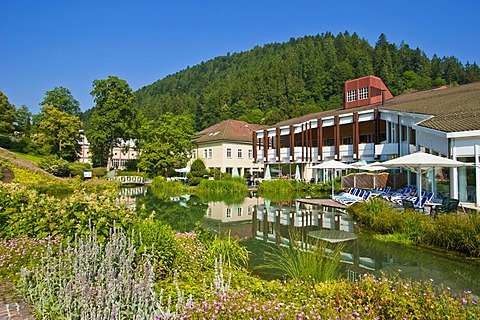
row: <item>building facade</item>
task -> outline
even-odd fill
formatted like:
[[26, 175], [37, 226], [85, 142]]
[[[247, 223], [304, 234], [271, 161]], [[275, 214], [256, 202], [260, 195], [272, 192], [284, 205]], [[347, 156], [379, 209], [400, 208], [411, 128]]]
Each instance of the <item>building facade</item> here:
[[[281, 122], [271, 127], [254, 131], [252, 138], [254, 149], [254, 159], [258, 164], [277, 166], [284, 171], [286, 166], [297, 165], [301, 168], [303, 178], [308, 180], [316, 177], [317, 172], [311, 168], [314, 164], [333, 159], [348, 163], [364, 160], [368, 162], [386, 160], [418, 151], [422, 151], [476, 165], [471, 167], [445, 170], [437, 169], [428, 180], [432, 189], [437, 189], [435, 183], [443, 179], [450, 181], [445, 193], [466, 203], [480, 204], [480, 174], [479, 169], [480, 149], [480, 83], [451, 87], [445, 87], [402, 95], [393, 97], [381, 80], [373, 76], [346, 81], [344, 92], [344, 107], [340, 109], [324, 111]], [[414, 184], [415, 176], [409, 177]]]
[[[122, 141], [120, 147], [115, 147], [113, 150], [112, 158], [107, 165], [107, 169], [113, 168], [120, 169], [124, 169], [128, 161], [135, 160], [139, 154], [139, 151], [135, 147], [134, 141]], [[82, 163], [87, 163], [92, 164], [90, 149], [90, 145], [83, 130], [80, 130], [80, 152], [78, 161]]]
[[252, 133], [256, 130], [263, 128], [263, 126], [251, 124], [243, 121], [233, 120], [225, 120], [197, 133], [193, 141], [195, 147], [191, 152], [191, 161], [198, 159], [203, 160], [207, 168], [212, 169], [216, 168], [223, 172], [232, 173], [235, 167], [241, 177], [247, 172], [253, 175], [263, 169], [263, 164], [254, 163], [252, 143], [251, 142]]

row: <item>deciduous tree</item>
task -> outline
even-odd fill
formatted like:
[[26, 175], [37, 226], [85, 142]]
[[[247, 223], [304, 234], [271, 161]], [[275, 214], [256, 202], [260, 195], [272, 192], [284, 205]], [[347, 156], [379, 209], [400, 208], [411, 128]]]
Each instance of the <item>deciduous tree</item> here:
[[69, 114], [78, 115], [81, 113], [79, 101], [75, 99], [69, 89], [61, 86], [60, 87], [56, 87], [52, 90], [46, 92], [43, 101], [38, 104], [42, 106], [48, 105], [52, 106], [60, 110]]
[[94, 165], [108, 167], [109, 168], [114, 148], [121, 145], [122, 141], [127, 141], [136, 137], [139, 122], [138, 112], [134, 107], [135, 97], [130, 87], [126, 81], [115, 76], [109, 76], [108, 79], [94, 80], [93, 83], [94, 88], [90, 94], [94, 97], [95, 105], [92, 112], [88, 127], [85, 132], [90, 145], [90, 149]]
[[190, 116], [175, 116], [170, 113], [163, 115], [156, 121], [151, 121], [142, 126], [141, 131], [141, 139], [139, 145], [141, 152], [138, 158], [138, 168], [152, 175], [160, 175], [164, 173], [166, 169], [185, 165], [188, 159], [188, 151], [191, 147], [191, 140], [194, 133], [194, 123]]
[[0, 92], [0, 134], [10, 134], [12, 133], [14, 129], [14, 125], [13, 124], [15, 120], [15, 106], [9, 103], [7, 96], [1, 91]]
[[43, 154], [53, 154], [62, 159], [73, 161], [77, 159], [80, 146], [78, 141], [79, 135], [79, 131], [81, 127], [81, 122], [78, 116], [72, 115], [62, 111], [52, 106], [43, 106], [42, 111], [43, 117], [38, 126], [37, 133], [34, 138], [34, 140]]

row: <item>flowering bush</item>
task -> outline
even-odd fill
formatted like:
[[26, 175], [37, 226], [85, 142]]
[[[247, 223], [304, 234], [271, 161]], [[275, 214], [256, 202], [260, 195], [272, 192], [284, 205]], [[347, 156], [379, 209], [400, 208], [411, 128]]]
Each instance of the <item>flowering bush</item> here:
[[91, 224], [97, 227], [99, 238], [105, 239], [114, 222], [126, 229], [130, 228], [136, 218], [135, 213], [123, 206], [117, 206], [114, 201], [113, 194], [88, 194], [82, 191], [75, 191], [72, 196], [62, 199], [40, 195], [34, 190], [30, 190], [22, 186], [6, 184], [0, 184], [0, 226], [0, 238], [9, 239], [24, 236], [42, 238], [49, 236], [61, 235], [65, 238], [88, 233]]
[[23, 237], [8, 240], [0, 239], [0, 278], [3, 277], [12, 279], [16, 277], [23, 266], [33, 266], [37, 263], [40, 256], [40, 253], [44, 251], [48, 244], [55, 245], [59, 242], [57, 238], [53, 239], [48, 237], [43, 239], [39, 239]]

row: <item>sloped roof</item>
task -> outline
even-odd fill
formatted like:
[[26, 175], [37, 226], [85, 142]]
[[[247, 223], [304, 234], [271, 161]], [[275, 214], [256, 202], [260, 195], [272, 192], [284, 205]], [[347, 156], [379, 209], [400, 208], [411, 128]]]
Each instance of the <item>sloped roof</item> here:
[[265, 128], [265, 126], [256, 124], [250, 124], [244, 121], [235, 120], [229, 119], [216, 124], [201, 131], [197, 133], [194, 139], [194, 143], [200, 143], [218, 141], [227, 141], [248, 142], [252, 142], [252, 132]]
[[370, 110], [375, 108], [374, 105], [370, 105], [366, 106], [358, 107], [346, 109], [342, 108], [329, 110], [324, 111], [310, 114], [282, 121], [278, 123], [273, 126], [270, 126], [271, 128], [297, 124], [308, 121], [314, 119], [323, 118], [338, 115], [351, 113], [359, 111]]
[[386, 102], [384, 106], [379, 106], [379, 110], [389, 110], [400, 111], [419, 114], [432, 115], [432, 118], [423, 121], [418, 125], [428, 128], [445, 132], [458, 132], [465, 131], [480, 130], [480, 82], [451, 87], [443, 87], [435, 89], [404, 94]]
[[480, 130], [480, 82], [450, 87], [442, 87], [434, 89], [403, 94], [386, 101], [383, 106], [379, 103], [366, 106], [346, 109], [342, 108], [315, 113], [283, 121], [271, 127], [276, 127], [297, 124], [313, 119], [322, 118], [365, 110], [374, 109], [398, 111], [426, 115], [431, 115], [432, 117], [419, 123], [420, 126], [444, 132], [460, 132], [465, 131]]

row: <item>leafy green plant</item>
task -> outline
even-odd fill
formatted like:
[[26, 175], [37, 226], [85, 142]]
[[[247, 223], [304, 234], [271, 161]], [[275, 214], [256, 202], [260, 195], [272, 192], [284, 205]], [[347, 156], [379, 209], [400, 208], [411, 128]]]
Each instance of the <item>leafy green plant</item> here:
[[51, 155], [43, 158], [43, 159], [40, 163], [40, 167], [46, 171], [56, 176], [61, 177], [65, 177], [69, 175], [69, 162], [60, 158], [57, 158], [59, 157], [55, 155]]
[[124, 206], [118, 206], [115, 202], [114, 195], [110, 193], [96, 194], [90, 194], [83, 191], [76, 191], [69, 197], [60, 199], [53, 197], [41, 195], [36, 191], [22, 186], [6, 184], [0, 184], [0, 225], [0, 238], [9, 239], [24, 236], [44, 238], [42, 237], [61, 235], [66, 238], [72, 237], [76, 234], [87, 234], [93, 224], [97, 229], [99, 237], [104, 240], [108, 237], [108, 233], [115, 223], [120, 226], [128, 229], [136, 219], [136, 214]]
[[107, 175], [108, 171], [106, 167], [95, 167], [97, 168], [92, 168], [92, 173], [94, 177], [103, 177]]
[[135, 241], [138, 245], [137, 253], [145, 250], [152, 252], [155, 259], [155, 273], [157, 278], [161, 279], [167, 276], [172, 276], [175, 268], [174, 262], [175, 262], [177, 255], [177, 248], [175, 242], [174, 231], [170, 226], [160, 221], [151, 219], [147, 219], [137, 223], [133, 227], [135, 237]]
[[475, 213], [464, 214], [460, 213], [450, 214], [441, 214], [436, 218], [414, 211], [405, 211], [394, 208], [390, 208], [386, 202], [380, 199], [374, 199], [370, 201], [354, 204], [348, 208], [349, 212], [359, 224], [368, 229], [381, 234], [399, 234], [395, 237], [399, 239], [409, 238], [414, 244], [426, 246], [432, 246], [460, 252], [472, 257], [480, 257], [480, 239], [478, 236], [478, 230], [480, 230], [480, 217]]

